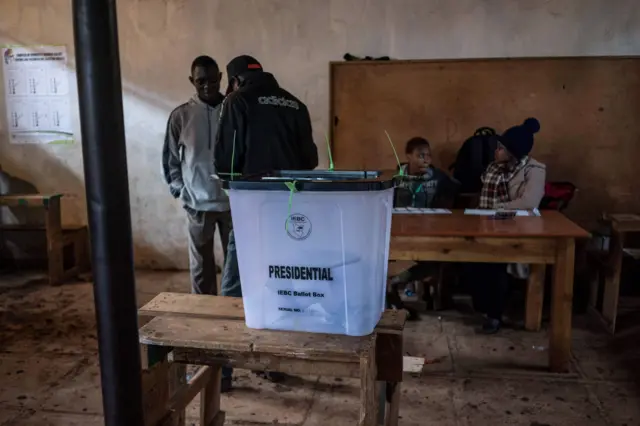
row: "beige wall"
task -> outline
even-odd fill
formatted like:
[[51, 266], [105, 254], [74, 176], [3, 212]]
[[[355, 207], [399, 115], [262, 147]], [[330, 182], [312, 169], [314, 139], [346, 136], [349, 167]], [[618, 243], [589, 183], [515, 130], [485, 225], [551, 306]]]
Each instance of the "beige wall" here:
[[[309, 105], [318, 142], [323, 144], [323, 133], [328, 123], [328, 61], [340, 59], [345, 52], [361, 55], [387, 55], [399, 59], [540, 56], [609, 55], [640, 55], [640, 3], [636, 0], [250, 0], [118, 0], [119, 25], [132, 214], [137, 266], [167, 268], [187, 266], [185, 219], [180, 207], [169, 196], [160, 174], [160, 153], [167, 117], [171, 109], [188, 98], [192, 92], [187, 80], [189, 64], [196, 55], [210, 54], [223, 64], [237, 54], [252, 53], [289, 89]], [[65, 193], [63, 217], [66, 223], [86, 222], [80, 144], [69, 146], [10, 146], [7, 139], [4, 103], [0, 102], [0, 164], [10, 172], [35, 183], [41, 192], [60, 191]], [[73, 38], [70, 0], [0, 0], [0, 44], [66, 44], [73, 54]], [[326, 164], [326, 150], [320, 150], [322, 164]], [[76, 107], [76, 132], [79, 140], [79, 126]]]

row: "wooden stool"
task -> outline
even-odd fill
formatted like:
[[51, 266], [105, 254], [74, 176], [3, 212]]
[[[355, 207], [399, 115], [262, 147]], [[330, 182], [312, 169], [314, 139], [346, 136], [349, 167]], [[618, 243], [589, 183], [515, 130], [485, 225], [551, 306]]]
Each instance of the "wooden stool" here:
[[[225, 412], [220, 411], [220, 382], [221, 366], [227, 366], [253, 370], [281, 372], [290, 374], [361, 378], [360, 426], [372, 426], [378, 424], [378, 411], [387, 411], [384, 421], [387, 426], [397, 425], [402, 374], [402, 335], [405, 319], [404, 312], [386, 311], [374, 334], [364, 337], [249, 329], [245, 326], [242, 299], [188, 294], [162, 293], [138, 311], [141, 316], [156, 316], [140, 329], [143, 358], [143, 383], [145, 406], [145, 426], [184, 425], [184, 408], [201, 390], [201, 425], [223, 425]], [[208, 369], [201, 369], [187, 384], [184, 380], [184, 364], [206, 365]], [[378, 405], [376, 380], [386, 381], [386, 407]]]
[[[7, 232], [47, 232], [47, 260], [50, 284], [55, 285], [59, 284], [77, 277], [82, 273], [87, 272], [91, 269], [90, 262], [88, 228], [84, 225], [61, 228], [61, 231], [52, 237], [45, 226], [35, 225], [0, 225], [0, 231]], [[69, 259], [65, 255], [65, 248], [70, 246], [73, 254]], [[35, 267], [39, 267], [39, 258], [35, 260], [38, 262], [30, 261], [28, 266]]]
[[[34, 225], [0, 225], [0, 231], [37, 231], [41, 230], [46, 233], [48, 271], [50, 284], [55, 285], [74, 277], [90, 268], [88, 236], [87, 226], [69, 227], [63, 228], [61, 224], [61, 202], [62, 194], [27, 194], [23, 195], [16, 194], [12, 195], [0, 196], [0, 206], [42, 208], [44, 212], [45, 226]], [[65, 270], [63, 253], [64, 247], [73, 244], [74, 260], [73, 266]]]
[[598, 262], [600, 269], [604, 276], [604, 284], [602, 306], [602, 313], [598, 312], [597, 307], [599, 288], [599, 278], [596, 276], [591, 284], [589, 306], [590, 312], [603, 321], [606, 328], [611, 334], [615, 334], [620, 292], [620, 283], [625, 241], [625, 235], [632, 233], [640, 233], [640, 214], [612, 214], [603, 216], [603, 222], [608, 223], [611, 228], [611, 236], [608, 253], [604, 256], [599, 256]]

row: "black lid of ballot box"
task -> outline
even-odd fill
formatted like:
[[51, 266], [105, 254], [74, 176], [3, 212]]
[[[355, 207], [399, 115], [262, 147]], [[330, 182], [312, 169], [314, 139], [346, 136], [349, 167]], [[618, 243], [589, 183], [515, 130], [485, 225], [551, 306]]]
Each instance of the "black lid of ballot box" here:
[[358, 191], [379, 191], [394, 188], [394, 172], [366, 171], [330, 170], [296, 171], [283, 170], [257, 175], [236, 177], [232, 180], [222, 180], [223, 189], [244, 190], [291, 191], [287, 183], [294, 184], [297, 191], [335, 192]]

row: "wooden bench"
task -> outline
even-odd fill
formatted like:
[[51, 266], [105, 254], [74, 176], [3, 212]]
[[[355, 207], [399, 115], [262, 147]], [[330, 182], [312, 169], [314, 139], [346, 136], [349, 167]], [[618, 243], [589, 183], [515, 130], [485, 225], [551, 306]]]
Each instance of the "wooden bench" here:
[[[143, 381], [146, 426], [156, 426], [170, 424], [184, 424], [184, 409], [201, 390], [201, 425], [221, 425], [224, 421], [224, 414], [220, 409], [220, 367], [227, 366], [256, 370], [277, 371], [292, 374], [361, 378], [360, 426], [380, 425], [397, 426], [403, 365], [402, 336], [406, 315], [401, 311], [385, 311], [373, 335], [362, 337], [249, 329], [245, 326], [242, 299], [188, 294], [162, 293], [139, 310], [141, 320], [153, 317], [140, 331], [143, 359]], [[205, 365], [208, 369], [200, 369], [188, 383], [184, 380], [184, 368], [181, 364]], [[377, 401], [377, 381], [385, 382], [384, 401]]]
[[[67, 280], [74, 278], [90, 269], [89, 244], [88, 228], [86, 226], [62, 227], [61, 222], [61, 194], [45, 195], [41, 194], [33, 195], [14, 195], [0, 196], [0, 206], [43, 208], [45, 213], [45, 225], [0, 225], [0, 231], [6, 232], [27, 231], [42, 231], [46, 233], [47, 247], [47, 259], [49, 280], [51, 284], [59, 284]], [[65, 269], [64, 249], [72, 245], [73, 257], [73, 262], [71, 267]]]
[[603, 320], [605, 326], [611, 334], [615, 333], [618, 310], [620, 289], [620, 283], [624, 250], [625, 236], [629, 233], [640, 233], [640, 215], [634, 214], [613, 214], [604, 216], [603, 221], [609, 224], [611, 231], [611, 237], [609, 245], [609, 251], [596, 258], [599, 269], [604, 274], [604, 284], [602, 304], [602, 310], [600, 314], [597, 309], [599, 277], [596, 275], [592, 281], [589, 304], [590, 312]]

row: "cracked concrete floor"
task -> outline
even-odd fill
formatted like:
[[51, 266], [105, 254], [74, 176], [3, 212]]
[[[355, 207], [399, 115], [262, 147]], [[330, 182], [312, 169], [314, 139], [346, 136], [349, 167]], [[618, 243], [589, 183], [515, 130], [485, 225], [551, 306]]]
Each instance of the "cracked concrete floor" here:
[[[467, 317], [455, 312], [442, 312], [441, 317], [424, 315], [420, 322], [410, 323], [406, 331], [405, 350], [408, 355], [425, 357], [428, 363], [420, 375], [407, 375], [403, 387], [400, 424], [404, 426], [430, 425], [457, 426], [508, 425], [538, 426], [549, 425], [575, 426], [605, 425], [630, 426], [640, 424], [640, 330], [623, 332], [612, 339], [601, 332], [588, 330], [585, 318], [575, 318], [572, 372], [566, 375], [555, 375], [545, 372], [547, 334], [508, 330], [492, 337], [476, 336]], [[91, 284], [82, 283], [51, 287], [41, 281], [0, 275], [0, 425], [92, 426], [103, 424], [95, 325]], [[357, 423], [359, 389], [357, 382], [326, 377], [295, 377], [280, 385], [273, 385], [243, 372], [238, 372], [233, 393], [222, 398], [229, 425], [353, 425]], [[141, 272], [137, 274], [138, 302], [141, 306], [161, 291], [185, 292], [189, 290], [187, 273]], [[189, 407], [187, 425], [197, 424], [198, 407], [196, 402]]]

